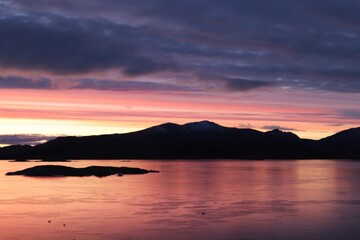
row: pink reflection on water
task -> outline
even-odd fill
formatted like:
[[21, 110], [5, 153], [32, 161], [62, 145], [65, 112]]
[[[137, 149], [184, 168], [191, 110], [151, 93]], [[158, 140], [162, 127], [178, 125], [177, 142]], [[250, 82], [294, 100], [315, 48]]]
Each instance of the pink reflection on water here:
[[352, 239], [360, 234], [357, 225], [360, 220], [360, 189], [357, 184], [360, 179], [360, 163], [322, 160], [322, 161], [204, 161], [197, 162], [185, 161], [138, 161], [129, 162], [113, 161], [78, 161], [58, 164], [81, 167], [93, 165], [137, 167], [160, 170], [160, 174], [98, 178], [94, 177], [32, 178], [17, 176], [5, 176], [5, 172], [17, 170], [44, 163], [12, 163], [1, 160], [0, 189], [0, 210], [1, 214], [0, 227], [0, 239], [202, 239], [339, 239], [340, 236]]

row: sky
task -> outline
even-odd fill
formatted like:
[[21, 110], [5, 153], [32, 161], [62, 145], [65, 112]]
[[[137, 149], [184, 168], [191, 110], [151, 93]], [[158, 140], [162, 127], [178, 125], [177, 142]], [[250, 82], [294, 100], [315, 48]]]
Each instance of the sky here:
[[249, 128], [266, 131], [276, 128], [286, 131], [291, 131], [304, 138], [319, 139], [348, 128], [360, 126], [360, 1], [354, 0], [146, 0], [0, 0], [0, 145], [29, 143], [34, 144], [59, 136], [74, 135], [92, 135], [131, 132], [167, 122], [182, 124], [206, 119], [228, 127]]

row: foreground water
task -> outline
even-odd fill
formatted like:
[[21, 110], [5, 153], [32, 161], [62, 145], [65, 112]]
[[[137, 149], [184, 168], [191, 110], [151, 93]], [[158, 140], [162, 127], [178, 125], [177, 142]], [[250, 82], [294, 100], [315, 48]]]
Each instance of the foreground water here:
[[100, 160], [102, 161], [77, 161], [58, 164], [78, 167], [93, 165], [138, 167], [158, 170], [162, 173], [131, 176], [98, 178], [94, 177], [36, 178], [17, 176], [5, 176], [6, 172], [43, 164], [32, 162], [17, 163], [0, 160], [0, 239], [74, 239], [78, 240], [103, 239], [324, 239], [360, 239], [360, 162], [352, 161], [313, 160], [293, 161], [146, 161], [136, 160], [129, 162]]

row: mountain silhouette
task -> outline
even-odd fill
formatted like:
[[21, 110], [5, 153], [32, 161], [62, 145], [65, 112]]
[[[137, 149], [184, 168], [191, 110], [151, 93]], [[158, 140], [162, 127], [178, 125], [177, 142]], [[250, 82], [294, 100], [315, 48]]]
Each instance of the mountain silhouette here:
[[322, 154], [324, 156], [328, 155], [334, 158], [360, 158], [360, 128], [350, 128], [352, 129], [345, 130], [328, 137], [321, 139], [319, 142], [321, 146]]
[[131, 133], [76, 137], [60, 137], [35, 146], [19, 145], [0, 148], [0, 159], [130, 159], [284, 159], [343, 158], [351, 158], [356, 159], [360, 158], [360, 128], [349, 129], [320, 140], [302, 139], [290, 132], [284, 132], [278, 129], [266, 132], [249, 129], [244, 129], [225, 127], [209, 121], [201, 121], [182, 125], [171, 123], [166, 123]]

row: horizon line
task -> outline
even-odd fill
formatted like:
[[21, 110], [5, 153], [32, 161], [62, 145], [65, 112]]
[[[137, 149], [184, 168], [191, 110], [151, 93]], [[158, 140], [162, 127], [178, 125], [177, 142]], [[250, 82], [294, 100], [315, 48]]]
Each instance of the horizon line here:
[[292, 131], [299, 131], [295, 129], [293, 130], [289, 129], [289, 130], [278, 128], [269, 129], [268, 131], [259, 130], [259, 128], [245, 127], [231, 127], [222, 125], [210, 120], [201, 120], [199, 121], [189, 122], [182, 124], [177, 123], [173, 122], [166, 122], [148, 127], [143, 128], [133, 131], [119, 133], [119, 132], [89, 135], [57, 135], [35, 134], [8, 134], [0, 135], [0, 148], [19, 145], [28, 145], [33, 146], [45, 143], [54, 139], [62, 137], [82, 137], [99, 136], [103, 136], [120, 134], [128, 134], [132, 133], [139, 132], [149, 129], [162, 126], [167, 124], [171, 124], [179, 126], [183, 126], [193, 124], [197, 124], [201, 123], [212, 124], [220, 127], [232, 129], [236, 129], [243, 130], [248, 129], [264, 133], [273, 131], [277, 130], [281, 132], [287, 133], [291, 133], [295, 135], [301, 139], [317, 141], [334, 135], [341, 132], [353, 129], [360, 128], [360, 127], [356, 127], [344, 129], [335, 133], [318, 139], [306, 138], [302, 138]]

